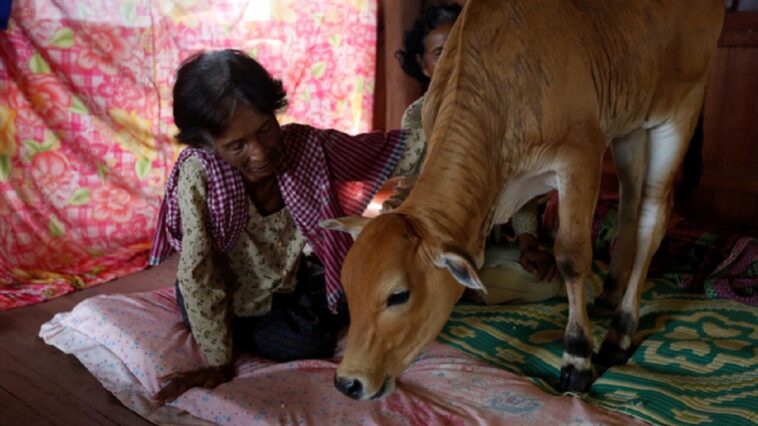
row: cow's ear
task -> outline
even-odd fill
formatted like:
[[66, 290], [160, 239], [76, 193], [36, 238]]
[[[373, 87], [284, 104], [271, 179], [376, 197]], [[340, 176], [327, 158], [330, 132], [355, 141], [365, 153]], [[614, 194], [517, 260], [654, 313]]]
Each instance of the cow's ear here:
[[353, 239], [355, 240], [365, 226], [371, 219], [369, 218], [358, 216], [347, 216], [349, 217], [344, 217], [324, 220], [319, 223], [319, 226], [324, 229], [346, 232], [350, 233]]
[[466, 287], [476, 290], [482, 291], [486, 293], [487, 291], [478, 276], [474, 265], [465, 257], [453, 252], [442, 252], [437, 258], [435, 262], [436, 266], [442, 268], [447, 268], [453, 277], [460, 283]]

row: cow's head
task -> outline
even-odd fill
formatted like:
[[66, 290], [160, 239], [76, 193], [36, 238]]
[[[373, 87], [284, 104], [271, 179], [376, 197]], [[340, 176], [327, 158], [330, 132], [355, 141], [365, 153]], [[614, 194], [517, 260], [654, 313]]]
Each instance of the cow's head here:
[[473, 266], [463, 253], [457, 253], [453, 247], [446, 247], [417, 220], [400, 213], [389, 213], [371, 220], [363, 218], [344, 218], [322, 222], [324, 228], [349, 232], [357, 239], [345, 259], [341, 275], [350, 313], [350, 324], [344, 357], [338, 368], [334, 379], [335, 385], [341, 392], [354, 399], [375, 399], [389, 394], [394, 388], [394, 381], [426, 345], [438, 335], [465, 287], [483, 289]]

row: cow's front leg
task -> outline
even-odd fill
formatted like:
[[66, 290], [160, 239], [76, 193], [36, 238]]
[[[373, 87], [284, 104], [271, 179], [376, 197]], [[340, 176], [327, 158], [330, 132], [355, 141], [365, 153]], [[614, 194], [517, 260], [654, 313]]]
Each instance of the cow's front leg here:
[[592, 358], [593, 350], [592, 336], [585, 301], [585, 280], [590, 270], [592, 253], [591, 246], [591, 223], [598, 193], [600, 176], [600, 164], [602, 156], [602, 138], [600, 138], [600, 148], [588, 153], [586, 145], [569, 153], [565, 163], [567, 168], [558, 172], [559, 210], [559, 228], [555, 242], [554, 251], [558, 267], [566, 283], [569, 307], [569, 314], [564, 336], [564, 350], [561, 367], [560, 384], [563, 391], [586, 391], [593, 382]]

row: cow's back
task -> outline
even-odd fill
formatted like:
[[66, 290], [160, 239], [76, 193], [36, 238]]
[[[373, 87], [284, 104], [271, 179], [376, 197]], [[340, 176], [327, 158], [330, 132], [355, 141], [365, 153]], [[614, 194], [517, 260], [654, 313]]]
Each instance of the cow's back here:
[[508, 149], [521, 150], [520, 144], [558, 144], [570, 125], [579, 119], [596, 118], [610, 139], [646, 124], [651, 125], [666, 119], [666, 115], [694, 83], [701, 81], [707, 73], [709, 55], [720, 29], [713, 25], [724, 11], [721, 0], [634, 0], [576, 0], [570, 1], [536, 0], [469, 0], [450, 37], [430, 90], [425, 111], [425, 126], [430, 132], [437, 117], [450, 121], [463, 113], [488, 131], [487, 138], [507, 139]]

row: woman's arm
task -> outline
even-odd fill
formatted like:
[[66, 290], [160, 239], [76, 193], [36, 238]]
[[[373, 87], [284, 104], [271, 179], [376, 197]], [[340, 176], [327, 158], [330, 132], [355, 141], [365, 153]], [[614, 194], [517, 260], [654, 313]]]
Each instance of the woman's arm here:
[[409, 129], [406, 145], [404, 150], [400, 157], [391, 177], [415, 177], [420, 173], [426, 153], [426, 142], [422, 128]]
[[[426, 153], [426, 140], [421, 121], [421, 113], [424, 100], [424, 95], [411, 104], [405, 111], [402, 117], [401, 123], [401, 127], [409, 131], [405, 149], [391, 177], [401, 176], [408, 177], [413, 177], [413, 181], [420, 172]], [[412, 182], [410, 182], [408, 188], [412, 187]]]
[[234, 377], [232, 338], [228, 320], [228, 303], [223, 274], [219, 265], [215, 264], [211, 235], [207, 227], [209, 221], [206, 200], [207, 200], [205, 174], [198, 160], [188, 159], [180, 172], [178, 185], [179, 205], [182, 223], [182, 245], [177, 276], [192, 334], [201, 351], [206, 357], [209, 367], [187, 372], [178, 372], [161, 378], [168, 381], [155, 397], [160, 402], [171, 401], [190, 388], [196, 386], [213, 387]]
[[228, 312], [229, 307], [224, 278], [221, 273], [221, 268], [213, 262], [217, 257], [212, 245], [212, 238], [208, 225], [210, 221], [207, 205], [205, 174], [199, 162], [191, 159], [186, 162], [180, 174], [178, 183], [179, 203], [182, 225], [182, 247], [177, 275], [185, 306], [194, 338], [211, 366], [219, 366], [227, 364], [232, 361], [232, 341], [228, 323]]
[[424, 95], [411, 104], [405, 111], [402, 117], [401, 123], [401, 127], [409, 131], [406, 147], [398, 163], [393, 172], [392, 177], [400, 177], [397, 184], [393, 189], [391, 194], [382, 204], [381, 212], [385, 213], [395, 209], [406, 199], [415, 183], [417, 177], [421, 170], [426, 154], [426, 140], [421, 121], [421, 112], [424, 100]]
[[534, 275], [541, 281], [551, 281], [557, 276], [557, 270], [554, 257], [549, 253], [542, 250], [538, 244], [538, 219], [537, 210], [539, 198], [535, 198], [528, 203], [514, 215], [511, 221], [514, 232], [519, 244], [520, 257], [519, 261], [523, 268]]
[[406, 199], [414, 185], [423, 164], [426, 152], [426, 145], [423, 132], [423, 129], [417, 128], [410, 131], [405, 149], [398, 162], [391, 177], [399, 178], [397, 184], [393, 189], [391, 194], [382, 204], [381, 212], [385, 213], [395, 209]]

